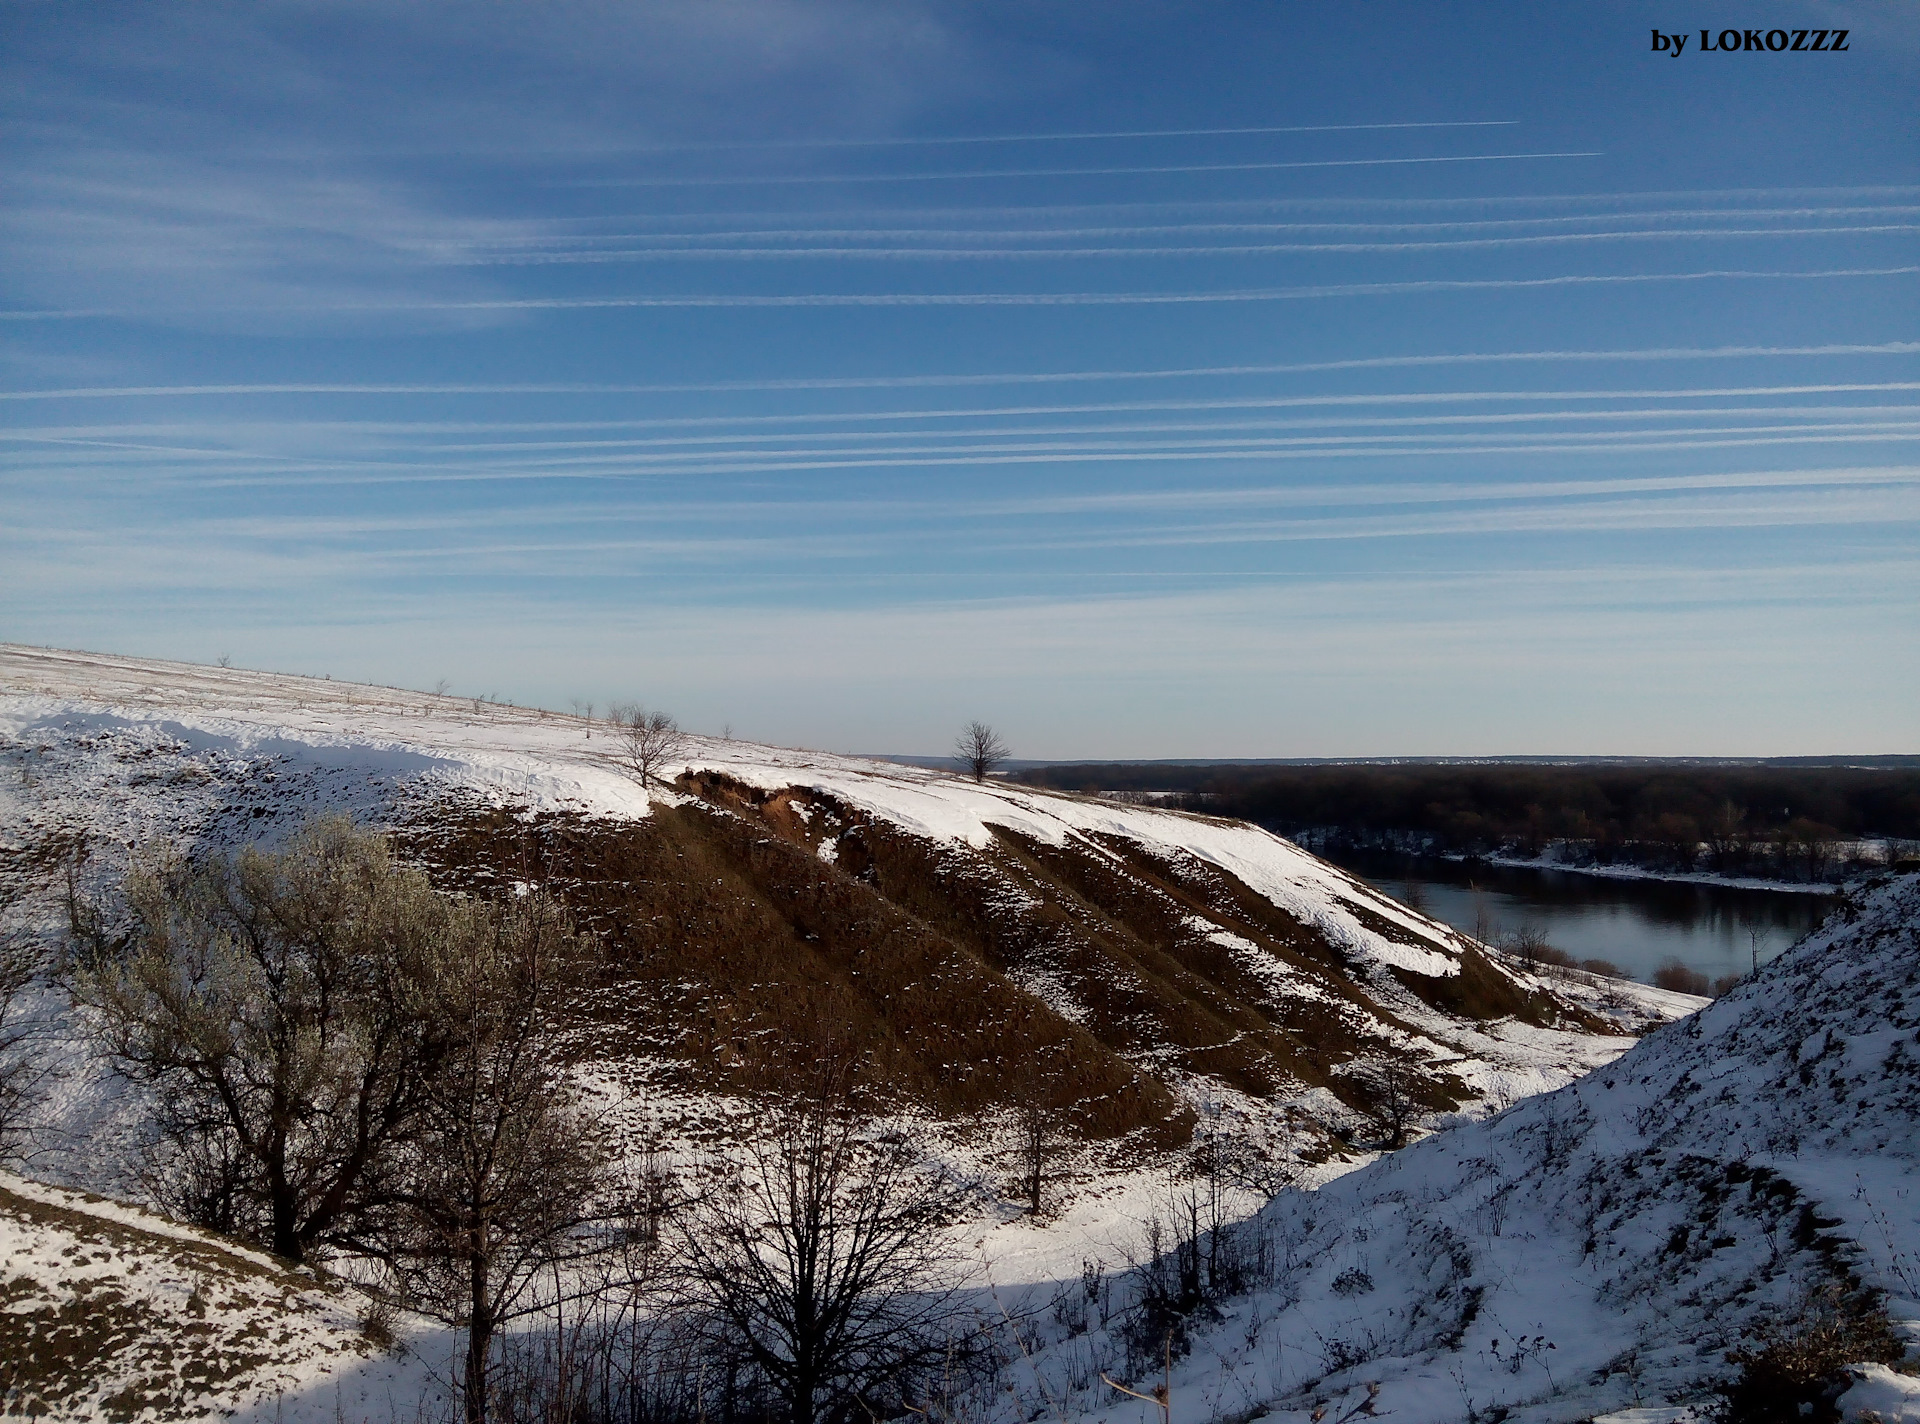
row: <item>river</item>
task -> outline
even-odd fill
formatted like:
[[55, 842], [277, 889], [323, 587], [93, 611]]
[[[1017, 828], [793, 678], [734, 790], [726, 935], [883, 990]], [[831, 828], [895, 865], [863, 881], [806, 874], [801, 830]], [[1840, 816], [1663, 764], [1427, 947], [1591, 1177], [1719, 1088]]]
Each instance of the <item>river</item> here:
[[1563, 871], [1460, 863], [1379, 852], [1342, 852], [1326, 856], [1396, 898], [1418, 900], [1424, 912], [1480, 938], [1537, 927], [1552, 945], [1580, 959], [1604, 959], [1644, 982], [1664, 963], [1674, 959], [1712, 979], [1741, 973], [1778, 955], [1819, 924], [1832, 902], [1825, 895], [1646, 880], [1618, 880]]

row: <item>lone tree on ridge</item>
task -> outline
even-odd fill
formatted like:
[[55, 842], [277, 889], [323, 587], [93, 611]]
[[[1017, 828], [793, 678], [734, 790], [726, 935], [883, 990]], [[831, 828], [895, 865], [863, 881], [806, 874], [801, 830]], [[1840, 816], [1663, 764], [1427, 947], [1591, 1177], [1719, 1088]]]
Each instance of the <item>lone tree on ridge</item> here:
[[661, 774], [665, 766], [681, 755], [687, 740], [674, 718], [662, 711], [648, 711], [638, 704], [618, 704], [610, 709], [621, 759], [647, 790], [656, 779], [664, 780]]
[[1010, 749], [990, 725], [979, 721], [970, 721], [956, 739], [955, 752], [964, 769], [979, 783], [1010, 758]]

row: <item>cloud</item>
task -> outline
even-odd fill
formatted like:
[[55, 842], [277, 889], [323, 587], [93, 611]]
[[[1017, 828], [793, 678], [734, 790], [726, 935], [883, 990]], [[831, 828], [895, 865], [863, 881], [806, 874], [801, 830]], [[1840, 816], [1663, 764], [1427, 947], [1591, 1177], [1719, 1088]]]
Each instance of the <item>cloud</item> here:
[[407, 161], [405, 154], [455, 141], [493, 155], [527, 142], [570, 145], [721, 126], [791, 123], [803, 112], [884, 131], [916, 108], [975, 82], [964, 43], [914, 0], [735, 0], [715, 5], [564, 3], [550, 5], [219, 3], [186, 7], [117, 6], [15, 14], [0, 77], [10, 129], [10, 198], [0, 230], [5, 297], [16, 309], [112, 312], [216, 329], [305, 329], [334, 325], [472, 326], [516, 319], [483, 301], [501, 292], [488, 278], [426, 270], [459, 250], [532, 237], [528, 223], [485, 216], [474, 189], [500, 183], [500, 173]]

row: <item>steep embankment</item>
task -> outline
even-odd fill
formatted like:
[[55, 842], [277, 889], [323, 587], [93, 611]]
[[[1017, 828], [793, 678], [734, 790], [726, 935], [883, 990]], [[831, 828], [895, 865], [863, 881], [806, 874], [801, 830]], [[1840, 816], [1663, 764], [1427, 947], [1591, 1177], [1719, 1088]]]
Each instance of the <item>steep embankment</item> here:
[[907, 1111], [956, 1120], [1039, 1105], [1081, 1141], [1109, 1143], [1136, 1160], [1183, 1143], [1200, 1105], [1312, 1165], [1387, 1137], [1396, 1118], [1491, 1111], [1616, 1056], [1633, 1030], [1690, 1008], [1694, 1001], [1581, 977], [1542, 981], [1280, 839], [1247, 825], [952, 777], [916, 768], [692, 737], [669, 769], [674, 789], [643, 792], [620, 766], [608, 731], [572, 718], [466, 700], [213, 668], [0, 648], [0, 734], [17, 773], [0, 788], [8, 876], [46, 902], [83, 844], [91, 877], [108, 885], [132, 847], [157, 839], [213, 849], [280, 835], [312, 814], [340, 810], [386, 827], [451, 885], [482, 889], [536, 880], [553, 885], [608, 944], [607, 977], [579, 1051], [600, 1082], [632, 1089], [748, 1089], [828, 1051], [860, 1054]]
[[[1623, 1409], [1707, 1401], [1714, 1383], [1733, 1374], [1728, 1353], [1852, 1317], [1851, 1358], [1897, 1356], [1902, 1345], [1920, 1347], [1920, 889], [1914, 875], [1884, 885], [1723, 999], [1645, 1039], [1619, 1060], [1566, 1088], [1429, 1139], [1312, 1193], [1287, 1192], [1241, 1231], [1233, 1250], [1258, 1287], [1199, 1314], [1190, 1354], [1173, 1372], [1175, 1407], [1181, 1417], [1298, 1420], [1392, 1417], [1401, 1424], [1467, 1420], [1576, 1421]], [[1100, 1384], [1096, 1371], [1128, 1367], [1125, 1300], [1080, 1304], [1067, 1296], [1042, 1363], [1055, 1403], [1071, 1417], [1158, 1418]], [[1920, 1412], [1920, 1382], [1881, 1372], [1850, 1402]], [[1777, 1383], [1764, 1403], [1793, 1414], [1795, 1398]], [[1635, 1417], [1643, 1424], [1676, 1418], [1671, 1410]]]

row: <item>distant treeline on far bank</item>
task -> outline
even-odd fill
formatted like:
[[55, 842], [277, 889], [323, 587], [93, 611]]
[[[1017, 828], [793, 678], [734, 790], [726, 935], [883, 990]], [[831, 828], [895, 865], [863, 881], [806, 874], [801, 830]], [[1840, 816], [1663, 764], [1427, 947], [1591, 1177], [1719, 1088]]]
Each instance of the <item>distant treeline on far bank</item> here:
[[1631, 762], [1422, 762], [1287, 764], [1080, 764], [1030, 768], [1014, 778], [1038, 786], [1147, 799], [1192, 810], [1247, 819], [1287, 835], [1305, 835], [1322, 845], [1473, 855], [1546, 856], [1561, 863], [1629, 865], [1657, 871], [1698, 871], [1822, 882], [1861, 866], [1912, 857], [1920, 848], [1920, 764], [1909, 758], [1884, 758], [1895, 765]]

